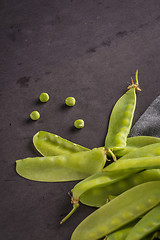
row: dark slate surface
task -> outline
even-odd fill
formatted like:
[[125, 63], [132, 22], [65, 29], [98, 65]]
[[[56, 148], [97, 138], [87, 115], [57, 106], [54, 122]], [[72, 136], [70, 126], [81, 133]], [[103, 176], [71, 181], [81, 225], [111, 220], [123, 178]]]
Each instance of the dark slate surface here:
[[145, 136], [149, 136], [160, 137], [160, 94], [152, 103], [147, 109], [140, 117], [136, 123], [135, 123], [130, 132], [129, 136], [140, 136], [144, 135]]
[[[7, 240], [45, 240], [68, 240], [76, 226], [94, 209], [82, 205], [71, 219], [61, 226], [59, 222], [62, 218], [71, 208], [70, 199], [67, 193], [74, 186], [76, 182], [62, 183], [42, 183], [26, 180], [17, 175], [15, 171], [15, 160], [31, 156], [38, 156], [32, 145], [32, 136], [39, 130], [49, 131], [90, 148], [103, 146], [108, 123], [109, 115], [114, 104], [125, 91], [130, 81], [130, 77], [139, 69], [139, 76], [142, 92], [138, 94], [137, 106], [134, 121], [134, 123], [160, 93], [160, 53], [160, 1], [140, 0], [131, 1], [123, 0], [94, 0], [75, 0], [54, 0], [25, 1], [19, 0], [0, 0], [0, 93], [1, 119], [0, 131], [1, 135], [0, 144], [1, 159], [0, 164], [0, 190], [1, 194], [0, 203], [1, 214], [0, 223], [0, 239]], [[76, 107], [69, 109], [64, 108], [64, 101], [67, 96], [74, 96], [77, 100]], [[83, 118], [85, 122], [85, 128], [79, 131], [73, 130], [73, 121], [78, 118]], [[39, 94], [44, 91], [50, 93], [50, 102], [41, 105], [38, 101]], [[41, 114], [40, 120], [33, 122], [29, 120], [29, 113], [34, 110], [38, 110]]]

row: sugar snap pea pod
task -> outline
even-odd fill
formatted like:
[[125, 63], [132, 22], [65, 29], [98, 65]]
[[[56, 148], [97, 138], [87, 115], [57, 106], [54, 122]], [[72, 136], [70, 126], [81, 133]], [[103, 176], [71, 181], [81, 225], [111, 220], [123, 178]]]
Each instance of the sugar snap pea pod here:
[[120, 179], [120, 180], [111, 184], [107, 184], [106, 182], [106, 185], [102, 187], [96, 186], [98, 187], [94, 187], [83, 193], [80, 197], [80, 202], [86, 205], [96, 207], [100, 207], [104, 205], [108, 198], [110, 201], [110, 195], [117, 196], [123, 192], [133, 187], [146, 182], [153, 181], [160, 181], [160, 169], [150, 169], [152, 170], [147, 170], [137, 173], [134, 174], [124, 179]]
[[160, 156], [160, 143], [156, 143], [152, 144], [142, 147], [130, 152], [119, 159], [118, 161], [120, 161], [124, 159], [126, 159], [145, 157]]
[[137, 136], [135, 137], [131, 137], [127, 138], [127, 143], [125, 148], [120, 150], [114, 151], [114, 152], [118, 158], [122, 157], [130, 152], [138, 149], [145, 146], [157, 143], [160, 143], [160, 138], [148, 136]]
[[131, 230], [137, 222], [139, 219], [137, 221], [137, 219], [128, 224], [116, 231], [110, 234], [106, 237], [106, 240], [122, 240], [126, 239], [127, 236]]
[[38, 131], [33, 137], [33, 143], [36, 149], [44, 156], [55, 156], [64, 154], [80, 152], [89, 150], [89, 149], [79, 145], [71, 142], [55, 134], [43, 131]]
[[70, 154], [55, 156], [28, 158], [16, 161], [16, 170], [19, 175], [23, 177], [31, 180], [48, 182], [67, 181], [77, 180], [85, 178], [97, 172], [101, 171], [105, 163], [106, 159], [105, 152], [104, 148], [95, 148], [95, 149], [88, 151], [79, 152], [74, 154]]
[[73, 204], [73, 208], [69, 214], [65, 217], [64, 217], [60, 223], [62, 224], [63, 223], [72, 215], [79, 206], [79, 200], [82, 194], [92, 188], [97, 186], [102, 187], [107, 184], [112, 184], [112, 183], [120, 180], [121, 179], [125, 178], [130, 175], [134, 173], [135, 172], [126, 172], [123, 174], [116, 173], [112, 172], [100, 172], [98, 173], [93, 175], [87, 178], [75, 185], [73, 189], [70, 191], [72, 192], [71, 203]]
[[159, 205], [155, 207], [142, 217], [142, 218], [131, 230], [128, 234], [126, 238], [126, 240], [139, 240], [151, 233], [158, 229], [159, 229], [160, 225], [160, 205]]
[[135, 109], [136, 103], [136, 94], [135, 89], [140, 90], [138, 86], [138, 69], [136, 72], [136, 82], [134, 85], [133, 81], [131, 86], [129, 86], [129, 90], [117, 101], [112, 111], [110, 118], [108, 130], [107, 135], [105, 141], [105, 148], [113, 151], [121, 149], [123, 149], [126, 147], [127, 137], [129, 133], [131, 127]]
[[[141, 157], [152, 157], [156, 156], [160, 157], [160, 143], [154, 143], [156, 144], [149, 145], [138, 149], [133, 152], [131, 152], [121, 158], [115, 163], [112, 163], [102, 170], [106, 171], [113, 167], [114, 167], [114, 170], [123, 170], [127, 171], [130, 169], [131, 171], [135, 170], [135, 173], [146, 168], [147, 169], [151, 168], [152, 170], [147, 172], [143, 172], [136, 175], [129, 176], [126, 180], [127, 181], [120, 180], [116, 182], [118, 183], [112, 183], [110, 186], [106, 181], [106, 183], [103, 187], [99, 185], [100, 186], [95, 186], [91, 188], [86, 189], [80, 197], [80, 201], [85, 204], [91, 206], [99, 207], [105, 204], [108, 195], [118, 195], [122, 192], [135, 185], [138, 184], [142, 183], [148, 180], [159, 180], [159, 170], [155, 170], [150, 158], [150, 161], [144, 158], [142, 159]], [[145, 166], [140, 163], [144, 164], [143, 159], [145, 160]], [[159, 169], [159, 162], [158, 160], [158, 165], [156, 165]], [[140, 169], [136, 169], [139, 165]], [[133, 162], [136, 160], [140, 162]], [[139, 157], [142, 160], [140, 161], [139, 161]], [[119, 167], [121, 164], [121, 168]], [[152, 173], [153, 170], [153, 174]]]
[[78, 225], [78, 226], [74, 231], [71, 237], [71, 240], [96, 240], [101, 238], [117, 230], [121, 227], [136, 219], [142, 215], [147, 212], [155, 206], [159, 204], [160, 200], [160, 181], [153, 181], [155, 182], [150, 182], [139, 185], [126, 191], [108, 203], [103, 206], [92, 213]]
[[114, 162], [103, 169], [103, 171], [112, 171], [123, 172], [127, 171], [127, 172], [132, 170], [136, 170], [138, 171], [146, 169], [155, 169], [160, 168], [160, 156], [157, 156], [153, 157], [143, 157], [137, 158], [125, 159], [117, 161], [116, 163]]
[[[123, 230], [117, 230], [116, 232], [109, 234], [110, 235], [102, 240], [122, 240], [126, 239], [126, 237], [129, 232], [131, 228], [122, 229], [124, 228], [121, 229]], [[152, 240], [152, 235], [147, 235], [149, 236], [144, 237], [142, 240]]]

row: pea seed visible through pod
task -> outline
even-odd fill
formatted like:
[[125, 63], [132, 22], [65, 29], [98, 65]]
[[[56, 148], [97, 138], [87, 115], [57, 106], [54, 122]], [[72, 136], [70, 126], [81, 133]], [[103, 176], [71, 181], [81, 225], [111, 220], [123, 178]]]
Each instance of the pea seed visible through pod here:
[[93, 175], [87, 178], [75, 185], [73, 189], [71, 190], [72, 194], [71, 203], [73, 204], [73, 208], [69, 214], [63, 219], [62, 219], [61, 223], [65, 222], [75, 211], [78, 208], [79, 204], [79, 200], [82, 194], [88, 190], [91, 189], [96, 186], [104, 186], [107, 182], [108, 184], [108, 185], [121, 179], [126, 177], [131, 174], [130, 172], [123, 174], [120, 175], [118, 172], [118, 174], [114, 172], [100, 172], [98, 173]]
[[152, 170], [147, 170], [137, 173], [133, 174], [127, 178], [121, 179], [118, 181], [111, 184], [106, 183], [103, 187], [99, 186], [96, 186], [91, 188], [87, 191], [84, 192], [80, 197], [80, 201], [84, 204], [90, 206], [99, 207], [103, 206], [106, 202], [110, 195], [117, 196], [123, 192], [135, 186], [146, 182], [153, 181], [160, 181], [160, 169], [150, 169]]
[[146, 169], [159, 169], [160, 167], [160, 156], [156, 156], [152, 157], [143, 157], [137, 158], [125, 159], [117, 161], [117, 163], [114, 163], [114, 162], [103, 169], [103, 171], [109, 172], [110, 171], [114, 171], [121, 172], [136, 170], [138, 171]]
[[40, 131], [34, 135], [33, 139], [33, 143], [36, 149], [44, 156], [53, 156], [65, 154], [80, 152], [85, 151], [89, 151], [90, 149], [84, 147], [77, 144], [71, 142], [55, 134], [43, 131]]
[[[113, 232], [128, 223], [141, 216], [155, 206], [160, 202], [160, 181], [156, 181], [154, 182], [150, 182], [142, 184], [132, 188], [125, 192], [120, 195], [91, 214], [84, 220], [82, 221], [74, 231], [72, 235], [71, 240], [93, 240], [99, 239]], [[142, 203], [143, 207], [137, 209], [137, 205], [141, 205]]]
[[138, 86], [138, 69], [136, 72], [136, 83], [129, 86], [129, 90], [117, 101], [113, 109], [110, 117], [108, 130], [107, 135], [105, 141], [105, 147], [106, 149], [110, 149], [113, 151], [123, 149], [126, 147], [127, 137], [129, 133], [132, 123], [134, 113], [136, 104], [136, 96], [135, 89], [140, 90]]
[[61, 155], [57, 156], [38, 157], [32, 158], [28, 158], [16, 161], [16, 170], [19, 175], [25, 178], [36, 181], [52, 182], [69, 181], [78, 180], [83, 179], [97, 172], [101, 171], [106, 161], [106, 157], [105, 155], [104, 148], [96, 148], [89, 151], [85, 151], [72, 154]]
[[155, 207], [143, 216], [131, 230], [128, 234], [126, 238], [126, 240], [139, 240], [143, 238], [147, 235], [159, 229], [160, 225], [160, 205], [159, 205]]
[[[122, 157], [131, 152], [135, 150], [139, 150], [137, 149], [141, 148], [145, 146], [148, 146], [149, 148], [149, 145], [157, 143], [160, 143], [160, 138], [148, 136], [137, 136], [135, 137], [131, 137], [127, 138], [127, 144], [125, 148], [123, 149], [114, 151], [114, 154], [118, 157]], [[151, 149], [148, 151], [144, 151], [147, 153], [149, 153]]]

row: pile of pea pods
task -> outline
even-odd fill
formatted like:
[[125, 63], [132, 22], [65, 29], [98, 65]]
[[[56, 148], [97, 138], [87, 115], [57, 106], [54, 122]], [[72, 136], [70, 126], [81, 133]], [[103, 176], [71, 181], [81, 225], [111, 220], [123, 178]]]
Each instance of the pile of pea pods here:
[[53, 182], [81, 180], [76, 184], [72, 190], [71, 202], [73, 207], [66, 217], [60, 221], [65, 222], [76, 210], [79, 206], [80, 202], [88, 206], [96, 207], [96, 210], [80, 223], [74, 231], [70, 240], [96, 240], [100, 239], [111, 240], [147, 240], [160, 239], [160, 138], [146, 136], [128, 137], [131, 127], [136, 105], [136, 91], [140, 90], [138, 80], [138, 69], [135, 75], [135, 83], [132, 81], [126, 92], [116, 103], [111, 114], [104, 147], [89, 149], [69, 141], [55, 134], [43, 131], [40, 131], [33, 136], [33, 143], [35, 147], [42, 155], [42, 157], [27, 158], [16, 161], [16, 170], [19, 175], [30, 180], [46, 182]]

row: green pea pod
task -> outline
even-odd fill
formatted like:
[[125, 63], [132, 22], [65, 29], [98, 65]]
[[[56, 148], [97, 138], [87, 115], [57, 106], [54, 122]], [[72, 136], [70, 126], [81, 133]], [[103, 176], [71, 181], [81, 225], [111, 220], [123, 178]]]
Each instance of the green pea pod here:
[[160, 156], [160, 143], [156, 143], [148, 145], [147, 145], [143, 147], [142, 147], [130, 152], [122, 157], [117, 161], [120, 161], [126, 159], [136, 158], [145, 157], [151, 157]]
[[120, 179], [120, 180], [111, 184], [107, 184], [106, 182], [105, 186], [97, 186], [92, 188], [87, 191], [84, 192], [80, 197], [81, 204], [82, 203], [86, 205], [96, 207], [100, 207], [104, 205], [107, 201], [108, 199], [111, 200], [110, 197], [110, 195], [115, 196], [117, 196], [129, 189], [140, 184], [151, 181], [160, 181], [160, 169], [153, 169], [151, 170], [147, 170], [137, 173], [134, 174], [124, 179]]
[[64, 222], [74, 213], [79, 206], [79, 199], [80, 199], [82, 194], [95, 187], [102, 187], [108, 184], [108, 185], [120, 180], [121, 179], [125, 178], [134, 173], [128, 172], [129, 173], [125, 172], [126, 173], [122, 174], [111, 172], [101, 172], [96, 174], [95, 174], [87, 178], [75, 185], [73, 189], [71, 190], [72, 194], [71, 203], [73, 204], [73, 208], [69, 214], [65, 217], [64, 217], [60, 223], [62, 224]]
[[71, 181], [75, 180], [79, 180], [87, 177], [97, 172], [101, 171], [105, 163], [106, 159], [105, 152], [104, 148], [96, 148], [89, 151], [79, 152], [74, 154], [70, 154], [55, 156], [28, 158], [16, 161], [16, 170], [19, 175], [23, 177], [31, 180], [47, 182]]
[[109, 165], [105, 168], [102, 170], [108, 172], [113, 171], [122, 172], [136, 170], [138, 171], [146, 169], [155, 169], [160, 168], [160, 156], [156, 157], [142, 157], [138, 158], [124, 159], [116, 162]]
[[[129, 232], [132, 228], [126, 227], [126, 229], [118, 230], [115, 232], [111, 234], [108, 234], [110, 235], [103, 240], [122, 240], [126, 239], [126, 237]], [[153, 240], [152, 235], [147, 235], [149, 236], [145, 236], [142, 240]]]
[[89, 149], [79, 145], [71, 142], [55, 134], [43, 131], [38, 131], [33, 137], [33, 143], [36, 149], [44, 156], [55, 156], [65, 154], [75, 153], [89, 150]]
[[121, 179], [125, 179], [126, 178], [132, 174], [134, 174], [135, 173], [129, 171], [123, 174], [120, 174], [116, 172], [103, 172], [97, 173], [91, 176], [76, 184], [72, 190], [71, 190], [73, 197], [74, 200], [78, 200], [82, 194], [90, 189], [97, 187], [101, 187], [106, 186], [107, 183], [109, 185], [115, 182], [117, 182]]
[[136, 72], [136, 84], [132, 83], [132, 85], [128, 88], [130, 88], [116, 103], [112, 111], [110, 118], [108, 130], [107, 135], [105, 141], [105, 147], [106, 149], [110, 149], [113, 151], [123, 149], [126, 147], [127, 137], [130, 131], [134, 114], [135, 109], [136, 105], [136, 94], [135, 89], [141, 90], [138, 87], [138, 69]]
[[127, 144], [125, 148], [120, 150], [114, 151], [114, 154], [119, 158], [124, 156], [129, 153], [142, 147], [157, 143], [160, 143], [160, 138], [148, 136], [138, 136], [134, 137], [131, 137], [127, 138]]
[[82, 221], [74, 231], [71, 237], [71, 240], [94, 240], [99, 239], [117, 230], [121, 227], [136, 219], [142, 215], [147, 212], [155, 206], [159, 204], [160, 200], [160, 181], [156, 181], [154, 182], [150, 182], [139, 185], [126, 191], [111, 201], [95, 211]]
[[155, 232], [154, 231], [159, 229], [160, 225], [160, 205], [159, 205], [155, 207], [142, 217], [142, 218], [131, 230], [128, 234], [126, 238], [126, 240], [139, 240], [151, 233]]
[[[147, 164], [146, 169], [147, 169], [151, 168], [152, 170], [145, 172], [139, 173], [135, 175], [132, 171], [136, 173], [146, 168], [145, 167], [146, 166], [141, 165], [142, 161], [140, 163], [139, 158], [143, 161], [142, 157], [157, 157], [156, 156], [160, 157], [160, 143], [156, 143], [151, 145], [149, 145], [138, 149], [133, 152], [131, 152], [127, 154], [118, 160], [116, 163], [114, 162], [109, 165], [105, 168], [104, 167], [103, 171], [107, 171], [113, 168], [119, 170], [118, 172], [117, 170], [117, 177], [118, 175], [120, 170], [125, 170], [122, 167], [124, 166], [127, 173], [130, 169], [130, 173], [125, 180], [119, 179], [118, 179], [117, 183], [116, 181], [111, 184], [110, 183], [106, 181], [106, 182], [103, 186], [99, 185], [96, 185], [86, 189], [82, 188], [86, 190], [80, 195], [80, 201], [84, 204], [91, 206], [99, 207], [105, 204], [108, 198], [107, 196], [110, 195], [114, 195], [114, 196], [118, 195], [129, 188], [142, 183], [148, 180], [159, 180], [160, 174], [159, 170], [153, 169], [155, 167], [149, 163], [147, 159], [145, 158], [144, 159], [146, 163]], [[78, 184], [77, 185], [77, 186], [82, 185], [83, 188], [83, 183], [85, 180]], [[138, 164], [140, 165], [140, 169], [137, 169]], [[156, 167], [160, 168], [158, 162], [158, 167], [156, 164]], [[134, 162], [136, 159], [139, 163]], [[121, 165], [121, 169], [119, 168], [120, 164]], [[88, 186], [90, 186], [89, 183]], [[152, 173], [153, 170], [153, 174]]]
[[137, 220], [134, 221], [128, 224], [116, 231], [108, 235], [106, 239], [109, 240], [122, 240], [126, 239], [127, 236], [131, 230], [137, 222]]

